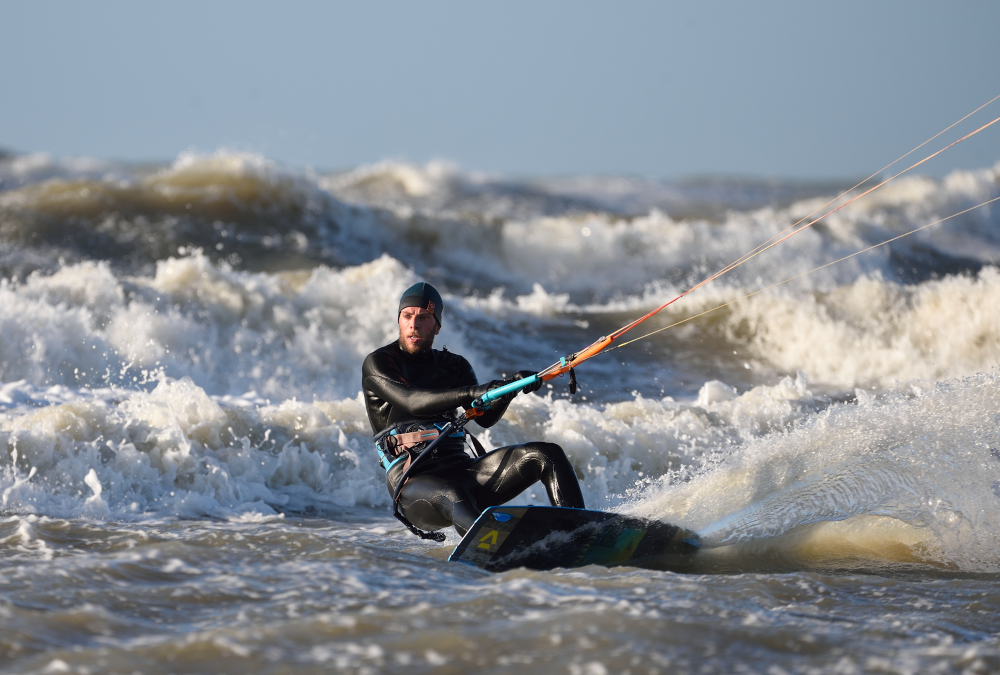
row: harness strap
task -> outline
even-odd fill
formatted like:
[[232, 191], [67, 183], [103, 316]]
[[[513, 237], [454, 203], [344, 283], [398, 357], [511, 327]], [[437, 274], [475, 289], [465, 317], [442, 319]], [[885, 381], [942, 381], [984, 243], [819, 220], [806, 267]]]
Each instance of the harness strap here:
[[430, 441], [436, 439], [440, 434], [439, 430], [435, 428], [407, 433], [390, 435], [389, 438], [393, 443], [394, 447], [407, 450], [415, 446], [420, 443]]
[[476, 437], [470, 432], [466, 430], [467, 437], [471, 442], [472, 447], [477, 457], [482, 457], [487, 454], [485, 449]]
[[[373, 436], [381, 467], [387, 472], [407, 456], [407, 467], [409, 463], [409, 451], [422, 444], [432, 443], [440, 437], [441, 431], [448, 424], [436, 424], [429, 428], [405, 433], [401, 431], [423, 423], [415, 420], [394, 423]], [[460, 427], [447, 434], [451, 438], [464, 438], [466, 432]]]

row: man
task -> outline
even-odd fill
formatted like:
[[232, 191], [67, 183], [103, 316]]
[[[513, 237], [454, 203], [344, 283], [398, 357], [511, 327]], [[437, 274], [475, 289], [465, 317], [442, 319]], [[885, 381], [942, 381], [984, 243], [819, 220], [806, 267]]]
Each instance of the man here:
[[[390, 495], [394, 493], [405, 468], [448, 421], [455, 418], [457, 407], [469, 408], [475, 399], [505, 381], [479, 384], [468, 360], [445, 350], [432, 349], [433, 342], [441, 327], [443, 304], [440, 294], [428, 283], [417, 283], [402, 294], [398, 313], [399, 339], [373, 352], [366, 358], [362, 370], [362, 384], [369, 416]], [[582, 494], [573, 468], [558, 444], [535, 442], [500, 448], [472, 459], [465, 451], [465, 431], [460, 431], [440, 442], [405, 483], [400, 495], [400, 512], [415, 526], [428, 531], [453, 526], [463, 535], [486, 508], [508, 502], [538, 480], [544, 484], [552, 505], [585, 508]], [[500, 420], [514, 395], [498, 400], [476, 422], [488, 428]], [[541, 382], [525, 388], [525, 394], [539, 389]], [[531, 376], [531, 372], [521, 371], [513, 379]]]

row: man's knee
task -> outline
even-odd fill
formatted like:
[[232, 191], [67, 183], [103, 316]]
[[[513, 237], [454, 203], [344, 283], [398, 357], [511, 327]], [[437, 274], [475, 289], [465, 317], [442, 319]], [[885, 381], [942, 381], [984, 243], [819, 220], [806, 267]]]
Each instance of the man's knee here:
[[556, 464], [568, 462], [568, 460], [563, 449], [558, 444], [547, 442], [536, 441], [525, 444], [526, 454], [534, 455], [545, 462], [551, 464]]

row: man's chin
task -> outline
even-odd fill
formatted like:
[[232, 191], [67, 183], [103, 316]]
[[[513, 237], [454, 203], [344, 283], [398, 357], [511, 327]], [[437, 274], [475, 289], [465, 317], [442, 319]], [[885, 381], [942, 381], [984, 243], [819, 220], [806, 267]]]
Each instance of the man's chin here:
[[405, 352], [416, 355], [430, 351], [432, 347], [433, 341], [421, 340], [418, 344], [411, 343], [406, 340], [401, 338], [398, 342], [401, 349]]

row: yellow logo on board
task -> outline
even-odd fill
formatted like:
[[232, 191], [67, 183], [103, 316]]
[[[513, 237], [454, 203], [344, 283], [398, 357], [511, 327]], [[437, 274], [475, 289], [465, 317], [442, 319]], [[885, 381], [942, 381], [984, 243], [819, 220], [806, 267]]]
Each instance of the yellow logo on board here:
[[497, 542], [498, 532], [497, 530], [490, 530], [487, 534], [480, 538], [478, 548], [489, 550], [491, 548], [491, 544], [495, 546]]

